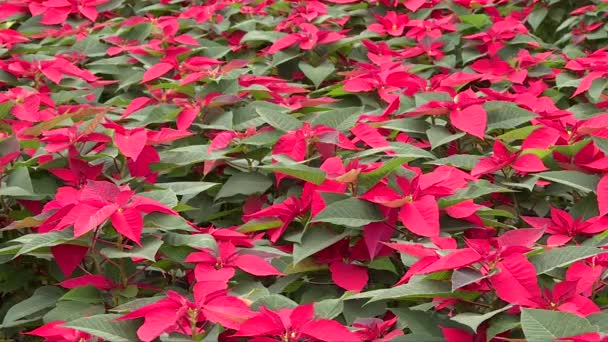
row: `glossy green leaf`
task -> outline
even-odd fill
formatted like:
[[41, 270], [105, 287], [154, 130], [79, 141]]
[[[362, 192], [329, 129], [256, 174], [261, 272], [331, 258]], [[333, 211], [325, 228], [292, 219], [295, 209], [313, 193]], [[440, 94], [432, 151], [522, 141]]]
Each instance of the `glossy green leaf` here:
[[318, 185], [324, 182], [326, 178], [326, 175], [324, 171], [318, 168], [311, 167], [303, 164], [291, 164], [277, 163], [269, 165], [259, 166], [259, 168], [285, 174], [293, 177], [299, 179]]
[[263, 193], [272, 186], [272, 180], [268, 178], [268, 177], [258, 173], [237, 173], [229, 178], [222, 186], [215, 198], [218, 199], [239, 195], [250, 195], [258, 193]]
[[384, 217], [375, 204], [354, 198], [347, 199], [331, 203], [314, 217], [313, 222], [324, 222], [356, 228], [361, 228], [362, 226], [372, 222], [378, 222], [384, 220]]
[[41, 311], [55, 307], [57, 300], [65, 293], [60, 288], [53, 286], [42, 286], [35, 290], [32, 296], [11, 307], [4, 316], [2, 327], [6, 328], [19, 324], [19, 321], [34, 315], [38, 318], [42, 316]]
[[528, 122], [536, 116], [536, 114], [520, 107], [513, 103], [501, 101], [492, 101], [484, 103], [483, 106], [487, 113], [487, 132], [497, 129], [511, 129]]
[[296, 130], [301, 127], [303, 123], [299, 120], [294, 117], [279, 110], [265, 105], [266, 106], [257, 106], [255, 109], [256, 113], [267, 123], [273, 127], [280, 130], [287, 132], [288, 131]]
[[157, 183], [156, 186], [166, 188], [171, 190], [177, 195], [196, 195], [220, 184], [219, 183], [203, 182], [173, 182], [169, 183]]
[[323, 81], [327, 78], [335, 71], [335, 67], [332, 63], [325, 61], [325, 62], [315, 67], [308, 64], [304, 62], [299, 62], [298, 66], [302, 72], [306, 75], [306, 77], [312, 81], [317, 89]]
[[586, 333], [596, 332], [597, 328], [590, 324], [588, 320], [579, 316], [565, 312], [534, 309], [522, 309], [521, 316], [521, 327], [528, 342], [545, 342], [554, 341], [558, 338], [575, 336]]
[[133, 320], [125, 321], [117, 321], [116, 319], [120, 317], [120, 315], [112, 314], [102, 314], [88, 317], [83, 317], [66, 323], [64, 326], [86, 332], [90, 334], [104, 339], [109, 341], [124, 342], [136, 341], [139, 340], [136, 334], [138, 326], [138, 322]]
[[113, 247], [109, 247], [103, 248], [100, 251], [101, 254], [109, 258], [115, 259], [120, 258], [139, 258], [154, 261], [156, 260], [156, 254], [163, 243], [163, 241], [159, 239], [150, 236], [142, 240], [142, 246], [136, 246], [129, 250], [121, 250], [117, 248]]
[[537, 173], [536, 176], [546, 180], [562, 184], [577, 190], [584, 192], [590, 192], [595, 191], [599, 179], [597, 176], [576, 171], [564, 170], [566, 171], [552, 171]]
[[576, 261], [584, 259], [604, 252], [603, 250], [595, 247], [571, 246], [564, 246], [566, 247], [554, 248], [542, 252], [540, 253], [531, 255], [529, 259], [535, 267], [537, 274], [544, 274], [558, 268], [567, 266]]
[[300, 243], [294, 244], [293, 257], [293, 263], [298, 264], [308, 257], [323, 249], [328, 247], [341, 240], [349, 234], [343, 233], [337, 233], [327, 228], [319, 227], [315, 227], [307, 230], [303, 235]]

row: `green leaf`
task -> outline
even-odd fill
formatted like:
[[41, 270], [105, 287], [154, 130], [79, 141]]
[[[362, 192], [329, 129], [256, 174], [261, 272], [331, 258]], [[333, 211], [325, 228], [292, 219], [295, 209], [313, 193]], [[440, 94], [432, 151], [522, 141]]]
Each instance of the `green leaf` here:
[[412, 118], [402, 118], [388, 121], [383, 123], [381, 127], [407, 133], [424, 134], [428, 130], [429, 124], [425, 120]]
[[474, 199], [490, 194], [498, 192], [511, 192], [512, 190], [505, 188], [482, 179], [474, 182], [470, 182], [466, 188], [460, 189], [453, 195], [439, 199], [438, 203], [441, 208], [444, 208], [458, 203], [468, 199]]
[[[14, 135], [0, 140], [0, 155], [4, 156], [11, 153], [17, 152], [20, 150], [20, 146], [19, 142]], [[3, 105], [6, 104], [5, 102]]]
[[283, 173], [290, 176], [318, 185], [324, 182], [326, 178], [326, 175], [324, 171], [318, 168], [311, 167], [304, 164], [300, 164], [296, 163], [290, 164], [277, 163], [275, 164], [260, 166], [257, 168]]
[[320, 113], [312, 122], [312, 126], [322, 125], [336, 129], [343, 132], [350, 130], [355, 125], [357, 120], [363, 111], [363, 107], [349, 107], [345, 108], [335, 109]]
[[542, 253], [534, 254], [529, 257], [530, 262], [533, 264], [538, 274], [544, 274], [558, 268], [566, 266], [572, 263], [604, 252], [604, 250], [593, 247], [565, 246], [567, 247], [553, 248], [547, 251], [543, 251]]
[[285, 110], [281, 107], [278, 107], [284, 110], [282, 111], [277, 109], [266, 105], [262, 106], [256, 106], [255, 109], [256, 113], [268, 124], [275, 128], [286, 132], [296, 130], [300, 128], [303, 123], [299, 120], [283, 112]]
[[396, 269], [395, 266], [389, 257], [378, 257], [380, 258], [376, 258], [366, 266], [370, 269], [371, 269], [391, 272], [395, 274], [399, 274], [398, 273]]
[[426, 158], [435, 159], [436, 157], [431, 153], [423, 149], [414, 146], [410, 144], [398, 142], [390, 142], [390, 148], [395, 152], [394, 156], [397, 157], [420, 158]]
[[[438, 341], [444, 341], [442, 331], [439, 327], [441, 321], [436, 313], [421, 311], [412, 309], [405, 307], [401, 307], [397, 308], [391, 308], [390, 311], [394, 313], [398, 318], [399, 328], [404, 328], [406, 327], [411, 330], [413, 334], [422, 334], [431, 336], [439, 339]], [[426, 339], [426, 338], [419, 341], [437, 341], [432, 339]]]
[[[297, 263], [288, 264], [282, 272], [289, 275], [295, 275], [298, 273], [312, 272], [327, 269], [327, 266], [316, 263], [312, 258], [307, 258]], [[296, 248], [294, 245], [294, 250]]]
[[335, 71], [335, 68], [333, 64], [326, 60], [321, 64], [316, 67], [314, 67], [302, 61], [298, 65], [298, 66], [305, 76], [312, 81], [317, 89], [323, 81]]
[[449, 143], [462, 137], [466, 134], [462, 132], [453, 134], [446, 128], [442, 126], [434, 126], [426, 131], [427, 136], [431, 145], [431, 149], [434, 149], [443, 145]]
[[[561, 145], [553, 146], [552, 149], [554, 151], [562, 154], [566, 156], [571, 158], [575, 156], [577, 154], [586, 146], [593, 141], [590, 139], [582, 139], [580, 141], [566, 145]], [[546, 149], [544, 152], [547, 153]]]
[[455, 154], [450, 156], [433, 160], [426, 162], [426, 164], [439, 165], [450, 165], [459, 168], [467, 170], [472, 170], [477, 164], [482, 156], [476, 155]]
[[327, 88], [329, 91], [326, 92], [326, 95], [330, 97], [335, 98], [351, 94], [351, 93], [344, 90], [344, 88], [343, 84], [335, 84], [328, 87]]
[[249, 195], [263, 193], [272, 186], [272, 180], [261, 174], [251, 172], [253, 173], [238, 173], [232, 176], [225, 182], [220, 190], [216, 195], [215, 199], [225, 198], [237, 195]]
[[371, 298], [369, 302], [374, 302], [384, 300], [390, 300], [414, 298], [427, 298], [442, 297], [451, 298], [474, 297], [476, 293], [452, 292], [449, 282], [434, 280], [428, 280], [423, 277], [413, 277], [409, 283], [386, 289], [376, 290], [361, 293], [348, 298], [349, 299]]
[[152, 213], [146, 215], [144, 219], [144, 227], [148, 228], [152, 228], [152, 227], [167, 231], [176, 230], [181, 230], [192, 231], [193, 229], [186, 221], [183, 217], [179, 216], [169, 215], [161, 213]]
[[[160, 342], [192, 342], [192, 337], [182, 334], [175, 332], [168, 334], [164, 334], [159, 337]], [[212, 325], [212, 328], [207, 330], [204, 336], [200, 342], [213, 342], [218, 341], [218, 337], [220, 332], [219, 325]]]
[[280, 65], [293, 59], [295, 59], [301, 56], [301, 54], [296, 51], [291, 50], [281, 50], [283, 51], [279, 51], [272, 55], [272, 60], [269, 66], [276, 67]]
[[[60, 288], [53, 286], [43, 286], [35, 290], [32, 296], [12, 306], [6, 313], [3, 320], [2, 325], [5, 328], [23, 319], [40, 312], [43, 310], [51, 308], [55, 306], [57, 301], [64, 293]], [[41, 315], [36, 317], [41, 317]]]
[[449, 93], [445, 92], [424, 92], [420, 93], [416, 93], [414, 96], [415, 102], [415, 107], [419, 107], [428, 103], [432, 101], [452, 101], [453, 99]]
[[358, 187], [359, 193], [363, 193], [370, 189], [375, 185], [381, 180], [406, 163], [408, 159], [406, 158], [392, 158], [386, 162], [380, 167], [370, 172], [360, 173], [358, 177]]
[[255, 310], [259, 310], [259, 306], [263, 306], [271, 310], [278, 310], [286, 308], [290, 308], [290, 309], [294, 308], [299, 305], [289, 298], [279, 294], [272, 294], [259, 297], [255, 302], [251, 304], [251, 309]]
[[529, 191], [532, 191], [536, 185], [538, 181], [538, 177], [535, 175], [531, 175], [520, 179], [516, 182], [502, 182], [502, 185], [505, 185], [514, 188], [521, 188], [525, 189]]
[[277, 228], [282, 225], [282, 221], [278, 220], [274, 218], [262, 218], [258, 219], [253, 219], [245, 223], [239, 227], [238, 231], [243, 233], [247, 233], [251, 232], [260, 231]]
[[172, 190], [169, 189], [165, 190], [156, 190], [145, 192], [140, 193], [137, 195], [144, 197], [149, 198], [161, 203], [170, 208], [174, 207], [178, 204], [178, 200], [175, 193]]
[[272, 130], [274, 131], [262, 132], [254, 135], [240, 140], [240, 144], [257, 146], [261, 146], [272, 145], [283, 135], [283, 132], [276, 130]]
[[90, 285], [85, 286], [81, 286], [74, 288], [70, 290], [62, 296], [59, 300], [64, 301], [73, 301], [92, 304], [99, 303], [103, 301], [101, 294], [98, 289]]
[[468, 268], [461, 268], [463, 269], [458, 269], [452, 272], [452, 276], [451, 280], [452, 284], [452, 290], [455, 290], [476, 282], [482, 279], [490, 277], [492, 273], [485, 275], [476, 270]]
[[155, 296], [157, 297], [152, 297], [138, 298], [124, 304], [122, 304], [111, 309], [109, 311], [120, 313], [125, 313], [136, 310], [140, 308], [157, 302], [165, 298], [165, 296]]
[[221, 154], [214, 158], [214, 154], [208, 154], [208, 145], [189, 145], [169, 150], [160, 152], [160, 158], [162, 163], [158, 164], [154, 164], [151, 166], [152, 170], [162, 169], [167, 165], [175, 165], [182, 166], [194, 164], [204, 161], [217, 159], [221, 158]]
[[169, 189], [173, 191], [177, 195], [196, 195], [220, 184], [219, 183], [203, 182], [173, 182], [171, 183], [158, 183], [154, 185], [157, 186]]
[[362, 317], [376, 317], [384, 315], [387, 311], [387, 307], [385, 303], [380, 302], [374, 303], [370, 303], [366, 304], [363, 300], [345, 300], [348, 298], [345, 298], [344, 305], [343, 316], [348, 324], [352, 324], [356, 320]]
[[43, 316], [43, 321], [47, 323], [55, 321], [68, 321], [84, 317], [96, 315], [105, 313], [105, 306], [100, 304], [94, 304], [77, 301], [59, 301], [55, 307]]
[[152, 261], [154, 262], [156, 259], [155, 257], [157, 252], [162, 245], [163, 241], [154, 237], [149, 236], [142, 240], [142, 246], [136, 246], [129, 250], [121, 250], [117, 248], [113, 247], [109, 247], [101, 249], [100, 253], [105, 256], [112, 259], [123, 258], [140, 258]]
[[559, 183], [584, 192], [591, 192], [596, 190], [597, 185], [599, 181], [599, 177], [593, 175], [587, 174], [577, 171], [563, 170], [565, 171], [551, 171], [534, 174], [543, 179], [554, 182]]
[[341, 314], [344, 308], [344, 301], [340, 297], [336, 299], [327, 299], [319, 301], [314, 303], [314, 307], [315, 317], [319, 318], [328, 319], [333, 319]]
[[608, 312], [604, 311], [598, 313], [592, 314], [586, 317], [587, 320], [593, 325], [594, 325], [598, 327], [600, 332], [605, 334], [608, 333]]
[[466, 15], [463, 15], [459, 17], [462, 22], [476, 27], [478, 28], [482, 28], [487, 25], [490, 25], [492, 22], [488, 15], [482, 14], [470, 14]]
[[471, 312], [467, 312], [461, 313], [451, 317], [451, 320], [455, 321], [461, 324], [468, 326], [472, 332], [477, 332], [477, 328], [484, 322], [488, 320], [498, 314], [512, 307], [511, 304], [500, 309], [488, 312], [489, 313], [481, 314]]
[[319, 251], [328, 247], [341, 240], [349, 234], [345, 233], [337, 233], [330, 229], [319, 226], [306, 230], [303, 235], [300, 243], [294, 244], [293, 253], [293, 264], [297, 265], [303, 260]]
[[146, 39], [151, 32], [153, 28], [153, 24], [148, 22], [144, 23], [138, 24], [128, 28], [120, 33], [120, 36], [127, 40], [142, 40]]
[[606, 80], [602, 78], [598, 78], [593, 81], [591, 86], [587, 92], [588, 97], [592, 100], [592, 103], [596, 103], [600, 101], [600, 97], [608, 84]]
[[389, 145], [391, 146], [370, 149], [360, 152], [355, 155], [360, 158], [383, 153], [391, 150], [394, 151], [393, 157], [404, 157], [416, 159], [417, 158], [426, 158], [435, 159], [435, 156], [431, 153], [425, 150], [406, 143], [394, 142], [390, 142]]
[[517, 140], [523, 140], [527, 138], [532, 132], [541, 127], [542, 126], [526, 126], [521, 128], [510, 130], [507, 132], [503, 134], [496, 137], [498, 139], [504, 142], [509, 142]]
[[504, 332], [515, 328], [520, 325], [520, 321], [519, 317], [512, 315], [500, 315], [490, 321], [489, 327], [487, 331], [487, 339], [490, 340], [497, 335]]
[[[12, 101], [8, 101], [6, 102], [0, 103], [0, 119], [2, 119], [6, 117], [10, 112], [13, 106], [14, 106], [14, 102]], [[4, 72], [0, 72], [0, 79], [1, 79]]]
[[521, 124], [526, 123], [537, 116], [535, 113], [524, 109], [511, 102], [497, 101], [491, 101], [485, 103], [483, 106], [487, 113], [487, 131], [504, 128], [509, 129], [514, 128]]
[[38, 233], [25, 235], [13, 240], [13, 242], [22, 242], [23, 244], [21, 248], [15, 257], [31, 252], [40, 248], [47, 247], [55, 246], [64, 243], [73, 239], [73, 232], [71, 230], [54, 231], [46, 233], [40, 234]]
[[531, 27], [535, 30], [537, 30], [538, 26], [543, 22], [548, 13], [548, 9], [544, 6], [538, 6], [528, 15], [527, 20]]
[[29, 197], [36, 196], [32, 184], [29, 172], [27, 167], [17, 167], [10, 173], [6, 180], [6, 184], [2, 184], [0, 188], [0, 195], [4, 196], [17, 197]]
[[113, 293], [117, 294], [125, 298], [132, 298], [136, 297], [139, 291], [139, 289], [137, 285], [132, 284], [120, 289], [116, 289]]
[[323, 210], [315, 216], [313, 222], [324, 222], [351, 227], [360, 228], [365, 225], [372, 222], [378, 222], [384, 220], [384, 217], [378, 208], [372, 203], [354, 198], [349, 198], [344, 200], [338, 201], [330, 204]]
[[255, 41], [264, 41], [273, 42], [286, 35], [280, 32], [272, 31], [249, 31], [243, 36], [241, 40], [242, 42]]
[[170, 245], [175, 246], [188, 246], [192, 248], [198, 249], [202, 249], [206, 248], [214, 250], [217, 250], [217, 244], [215, 240], [211, 235], [207, 234], [196, 234], [188, 235], [172, 233], [168, 233], [163, 237], [164, 242]]
[[[573, 113], [574, 117], [580, 120], [584, 120], [589, 119], [603, 112], [599, 108], [594, 105], [590, 103], [578, 103], [566, 109]], [[603, 140], [607, 140], [603, 138], [592, 137], [593, 140], [598, 139]]]
[[[574, 204], [570, 209], [570, 214], [575, 218], [580, 218], [586, 220], [599, 215], [599, 210], [597, 202], [597, 198], [596, 194], [592, 192], [588, 194]], [[600, 235], [602, 234], [594, 235], [594, 239]], [[591, 242], [592, 239], [589, 239], [584, 242]]]
[[569, 313], [549, 310], [529, 309], [521, 308], [521, 327], [528, 342], [554, 342], [557, 338], [574, 336], [586, 333], [597, 332], [597, 328], [590, 324], [588, 320], [582, 317]]
[[595, 145], [606, 154], [608, 154], [608, 139], [595, 137], [592, 137], [592, 139]]
[[139, 339], [136, 333], [140, 323], [136, 320], [116, 321], [122, 315], [114, 314], [103, 314], [88, 317], [84, 317], [68, 322], [63, 326], [86, 332], [94, 336], [102, 338], [107, 341], [120, 342], [138, 341]]

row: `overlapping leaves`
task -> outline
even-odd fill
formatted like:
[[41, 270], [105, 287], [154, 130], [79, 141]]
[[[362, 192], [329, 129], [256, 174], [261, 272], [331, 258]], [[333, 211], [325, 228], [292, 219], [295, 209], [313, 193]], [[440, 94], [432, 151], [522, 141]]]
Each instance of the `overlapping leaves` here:
[[608, 123], [605, 78], [608, 74], [605, 1], [438, 1], [400, 0], [241, 1], [9, 0], [0, 4], [0, 292], [1, 337], [17, 339], [140, 341], [216, 340], [427, 341], [551, 340], [602, 341], [608, 333], [605, 323], [608, 213]]

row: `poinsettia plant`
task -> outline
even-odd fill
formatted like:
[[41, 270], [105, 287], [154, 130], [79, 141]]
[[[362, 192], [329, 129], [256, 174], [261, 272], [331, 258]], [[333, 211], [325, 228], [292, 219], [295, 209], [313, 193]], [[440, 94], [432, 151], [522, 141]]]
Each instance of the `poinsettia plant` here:
[[159, 0], [4, 0], [0, 4], [0, 341], [338, 341], [585, 341], [608, 341], [608, 61], [608, 2], [604, 0], [427, 0]]

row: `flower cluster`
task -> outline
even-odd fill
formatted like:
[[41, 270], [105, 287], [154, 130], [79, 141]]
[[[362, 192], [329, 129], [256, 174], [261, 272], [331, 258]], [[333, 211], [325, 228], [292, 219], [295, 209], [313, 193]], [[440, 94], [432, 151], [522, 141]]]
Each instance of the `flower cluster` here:
[[0, 6], [0, 340], [49, 341], [223, 341], [227, 342], [394, 341], [608, 341], [608, 69], [608, 0], [363, 0], [4, 0]]

